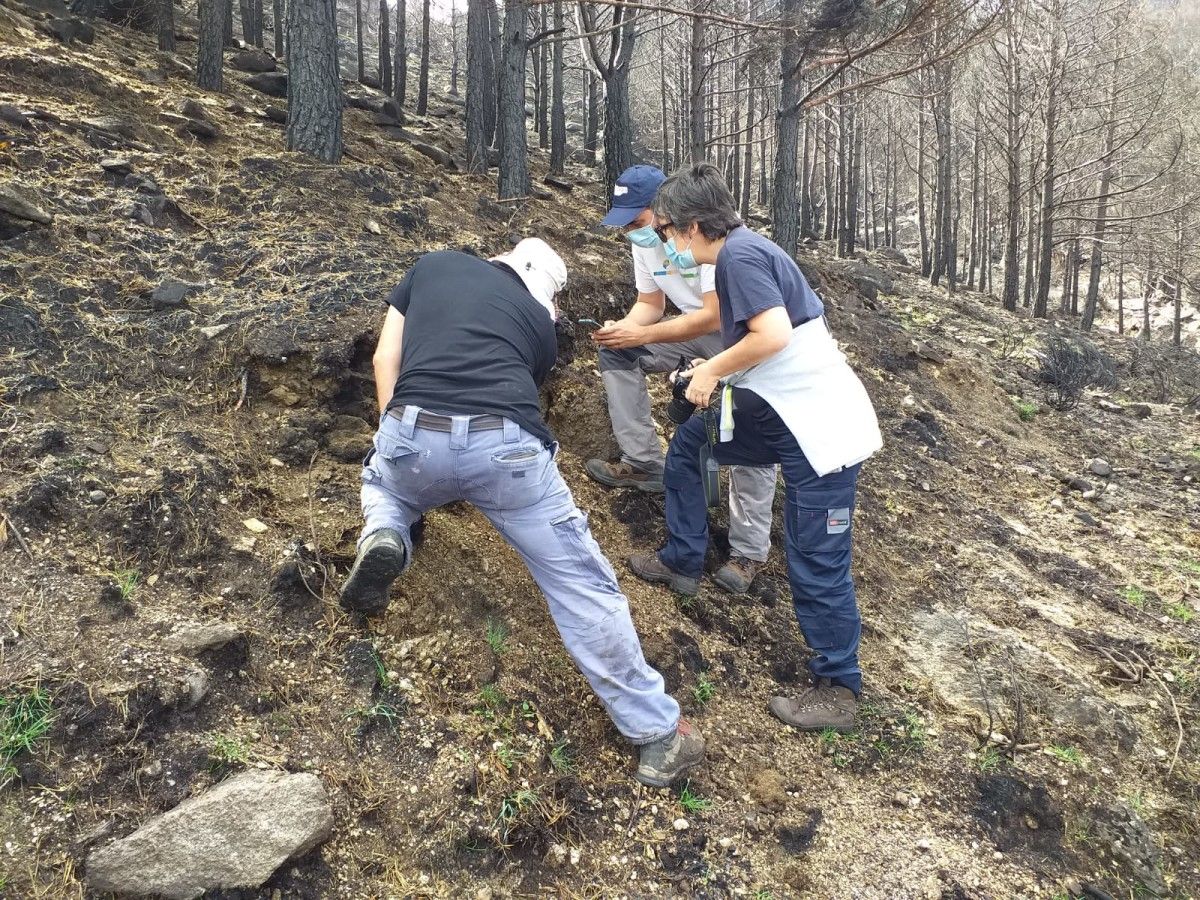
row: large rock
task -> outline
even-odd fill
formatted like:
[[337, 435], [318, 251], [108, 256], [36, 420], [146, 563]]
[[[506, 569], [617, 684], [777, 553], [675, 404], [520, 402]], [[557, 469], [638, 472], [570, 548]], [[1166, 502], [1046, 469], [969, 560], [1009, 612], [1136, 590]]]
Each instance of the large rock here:
[[6, 213], [16, 218], [34, 222], [38, 224], [47, 225], [51, 224], [53, 218], [35, 203], [10, 185], [0, 185], [0, 212]]
[[94, 890], [134, 896], [160, 895], [175, 900], [190, 900], [210, 890], [258, 888], [286, 861], [304, 854], [330, 837], [334, 822], [329, 800], [319, 779], [313, 775], [251, 770], [232, 778], [149, 821], [132, 834], [92, 853], [87, 862], [87, 881]]
[[166, 279], [151, 292], [151, 302], [156, 310], [173, 309], [183, 306], [188, 295], [196, 291], [203, 289], [204, 285], [186, 282], [176, 279]]
[[844, 264], [841, 268], [842, 274], [853, 283], [861, 294], [873, 301], [879, 293], [890, 294], [894, 289], [894, 283], [892, 278], [885, 269], [862, 261], [857, 260]]
[[250, 76], [244, 80], [247, 85], [256, 90], [269, 96], [280, 98], [286, 98], [288, 89], [288, 73], [271, 71], [273, 72], [264, 72]]
[[234, 54], [230, 61], [230, 65], [235, 69], [246, 72], [257, 73], [275, 72], [277, 68], [276, 60], [269, 54], [262, 50], [256, 49], [248, 49]]

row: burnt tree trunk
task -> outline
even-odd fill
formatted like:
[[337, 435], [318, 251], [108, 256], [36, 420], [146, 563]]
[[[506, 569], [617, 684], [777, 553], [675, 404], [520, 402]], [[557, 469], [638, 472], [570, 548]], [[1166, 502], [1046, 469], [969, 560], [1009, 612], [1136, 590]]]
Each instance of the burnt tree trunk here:
[[507, 0], [505, 7], [503, 30], [503, 65], [500, 78], [501, 96], [498, 112], [500, 161], [498, 184], [499, 200], [528, 196], [531, 187], [527, 158], [527, 138], [525, 120], [525, 84], [527, 47], [526, 34], [526, 6], [521, 0]]
[[[550, 172], [555, 175], [561, 175], [565, 172], [566, 150], [566, 126], [564, 96], [564, 43], [560, 40], [555, 40], [552, 50], [552, 58], [550, 127], [551, 132], [550, 151]], [[553, 28], [560, 34], [565, 27], [562, 0], [555, 0], [553, 10]]]
[[223, 0], [223, 15], [222, 38], [224, 47], [234, 47], [234, 31], [233, 0]]
[[459, 97], [459, 82], [460, 60], [457, 13], [455, 0], [451, 1], [451, 73], [450, 96]]
[[[705, 74], [704, 57], [706, 49], [705, 38], [705, 20], [698, 15], [691, 19], [691, 35], [689, 49], [689, 146], [690, 162], [697, 163], [705, 161], [706, 155], [706, 146], [705, 97], [704, 90]], [[693, 12], [702, 12], [705, 0], [693, 0], [692, 6]]]
[[391, 95], [393, 90], [392, 75], [391, 42], [388, 0], [380, 0], [379, 9], [379, 42], [378, 65], [381, 90], [387, 95]]
[[[800, 83], [798, 68], [803, 49], [804, 40], [798, 28], [792, 27], [783, 33], [780, 66], [781, 80], [776, 119], [776, 140], [773, 176], [775, 190], [771, 198], [772, 238], [790, 257], [796, 254], [799, 235], [799, 221], [798, 182], [796, 169], [798, 152]], [[800, 0], [781, 0], [781, 20], [792, 24], [800, 12]]]
[[[356, 43], [357, 65], [357, 76], [360, 83], [364, 81], [366, 76], [365, 70], [364, 37], [363, 7], [362, 0], [355, 0]], [[243, 0], [243, 5], [246, 1], [247, 0]]]
[[222, 90], [223, 32], [225, 8], [233, 0], [198, 0], [199, 27], [196, 72], [197, 87], [207, 90], [218, 91]]
[[597, 164], [597, 157], [599, 126], [600, 94], [599, 80], [589, 68], [586, 73], [586, 84], [587, 88], [585, 133], [584, 138], [585, 163], [594, 168]]
[[285, 51], [285, 40], [284, 42], [285, 29], [284, 16], [285, 18], [284, 4], [283, 0], [273, 0], [273, 35], [275, 54], [276, 58], [283, 58]]
[[396, 15], [396, 37], [393, 56], [393, 80], [394, 98], [402, 108], [406, 100], [407, 72], [407, 0], [397, 0]]
[[337, 62], [335, 15], [335, 0], [290, 0], [288, 11], [288, 90], [287, 137], [288, 149], [309, 154], [325, 162], [338, 162], [343, 150], [342, 113], [342, 95]]
[[429, 67], [430, 0], [422, 0], [422, 39], [418, 92], [418, 98], [416, 112], [420, 115], [425, 115], [428, 109]]
[[494, 75], [491, 63], [490, 31], [486, 0], [468, 0], [467, 23], [467, 77], [465, 110], [467, 171], [475, 173], [485, 173], [488, 169], [488, 150], [494, 133], [495, 111]]
[[158, 0], [157, 7], [158, 50], [162, 51], [174, 52], [176, 48], [174, 17], [174, 0]]

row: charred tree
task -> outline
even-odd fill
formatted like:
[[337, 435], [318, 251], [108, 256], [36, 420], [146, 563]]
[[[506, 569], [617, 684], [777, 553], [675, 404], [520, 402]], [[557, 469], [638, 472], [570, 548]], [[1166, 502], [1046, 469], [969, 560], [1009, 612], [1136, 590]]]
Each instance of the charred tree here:
[[158, 50], [168, 52], [174, 52], [176, 48], [174, 17], [174, 0], [158, 0], [157, 5]]
[[198, 0], [199, 28], [196, 73], [197, 86], [205, 90], [220, 91], [222, 87], [222, 70], [224, 37], [223, 33], [225, 9], [233, 0]]
[[500, 154], [498, 193], [500, 200], [528, 196], [531, 186], [527, 157], [527, 137], [525, 121], [525, 94], [527, 44], [526, 31], [526, 7], [522, 0], [508, 0], [505, 6], [503, 29], [503, 65], [500, 78], [501, 96], [498, 111], [499, 150]]
[[489, 18], [486, 6], [489, 0], [468, 0], [467, 25], [467, 74], [465, 114], [466, 118], [466, 145], [467, 171], [484, 174], [488, 168], [488, 148], [492, 141], [495, 119], [494, 73], [492, 67]]
[[[566, 126], [564, 96], [564, 43], [557, 39], [552, 46], [552, 58], [550, 129], [551, 133], [550, 150], [550, 172], [555, 175], [561, 175], [565, 172], [566, 150]], [[560, 32], [565, 28], [562, 0], [555, 0], [553, 10], [553, 30]]]
[[428, 108], [429, 76], [429, 68], [430, 0], [422, 0], [422, 45], [419, 75], [417, 111], [418, 115], [426, 115]]
[[394, 98], [402, 108], [406, 100], [407, 76], [407, 0], [397, 0], [396, 13], [396, 37], [393, 58], [393, 78]]
[[392, 65], [390, 39], [389, 9], [387, 0], [380, 0], [379, 7], [379, 42], [378, 63], [380, 87], [384, 94], [391, 95], [393, 90], [392, 79]]
[[343, 151], [342, 112], [342, 94], [337, 62], [335, 0], [290, 0], [288, 11], [288, 48], [287, 57], [288, 75], [287, 143], [289, 149], [309, 154], [325, 162], [338, 162]]

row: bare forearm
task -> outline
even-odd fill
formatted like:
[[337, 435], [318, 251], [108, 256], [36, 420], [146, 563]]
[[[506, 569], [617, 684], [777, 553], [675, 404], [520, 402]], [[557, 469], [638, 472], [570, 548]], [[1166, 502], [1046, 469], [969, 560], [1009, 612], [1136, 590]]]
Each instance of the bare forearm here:
[[376, 357], [373, 362], [377, 397], [380, 413], [382, 415], [393, 395], [400, 368], [400, 361], [398, 357]]
[[788, 341], [775, 334], [751, 331], [738, 342], [707, 361], [711, 374], [719, 378], [744, 370], [763, 361], [783, 349]]
[[688, 341], [714, 332], [720, 327], [719, 312], [715, 310], [701, 309], [687, 314], [658, 322], [648, 327], [646, 343], [663, 343]]
[[630, 323], [641, 326], [650, 326], [659, 322], [664, 312], [663, 306], [658, 306], [639, 300], [630, 310], [624, 320]]

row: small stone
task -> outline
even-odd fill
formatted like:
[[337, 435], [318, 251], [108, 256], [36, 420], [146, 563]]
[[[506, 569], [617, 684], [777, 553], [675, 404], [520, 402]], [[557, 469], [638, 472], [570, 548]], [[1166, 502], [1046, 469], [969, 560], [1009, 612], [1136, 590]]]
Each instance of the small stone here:
[[475, 894], [475, 900], [492, 900], [493, 896], [493, 893], [490, 887], [485, 886], [479, 889]]
[[733, 845], [732, 839], [728, 837], [723, 837], [719, 839], [719, 845], [722, 849], [727, 851], [731, 849]]
[[271, 457], [269, 460], [269, 464], [274, 467], [281, 468], [285, 467], [285, 463], [281, 460], [276, 457]]
[[375, 235], [380, 235], [382, 231], [379, 223], [372, 219], [368, 219], [364, 224], [364, 230]]
[[231, 322], [217, 325], [200, 327], [198, 330], [205, 338], [210, 340], [218, 336], [233, 326]]
[[249, 518], [243, 521], [244, 527], [255, 534], [262, 534], [269, 530], [269, 526], [256, 518]]
[[254, 549], [257, 542], [257, 538], [251, 535], [240, 535], [234, 542], [234, 550], [238, 552], [247, 553], [251, 553]]
[[48, 225], [52, 223], [52, 216], [40, 208], [37, 204], [15, 188], [12, 184], [0, 186], [0, 211], [8, 214], [16, 218], [34, 222], [43, 225]]
[[1100, 409], [1117, 414], [1123, 413], [1125, 409], [1122, 405], [1103, 398], [1097, 400], [1097, 405]]
[[904, 808], [908, 807], [909, 801], [909, 796], [903, 792], [897, 792], [892, 800], [895, 806]]
[[198, 669], [190, 672], [183, 678], [184, 694], [180, 704], [185, 711], [196, 708], [205, 698], [209, 690], [209, 677], [207, 673]]
[[684, 831], [690, 829], [690, 824], [686, 818], [677, 818], [673, 823], [674, 830], [679, 831]]
[[88, 497], [90, 502], [97, 505], [102, 504], [108, 499], [107, 494], [101, 490], [97, 489], [89, 492]]
[[1039, 825], [1036, 819], [1031, 816], [1026, 816], [1024, 820], [1025, 826], [1030, 830], [1038, 831]]
[[1152, 416], [1152, 409], [1150, 405], [1143, 403], [1133, 403], [1126, 408], [1138, 418], [1143, 419]]
[[1074, 517], [1083, 524], [1089, 527], [1099, 527], [1099, 523], [1097, 519], [1089, 513], [1083, 510], [1076, 510], [1074, 513]]
[[150, 298], [155, 310], [173, 309], [183, 306], [187, 296], [192, 292], [202, 289], [205, 285], [186, 282], [176, 279], [166, 279], [152, 291]]
[[1113, 473], [1113, 469], [1110, 463], [1102, 458], [1095, 458], [1090, 460], [1087, 467], [1089, 472], [1100, 477], [1108, 477]]
[[211, 121], [207, 108], [200, 102], [192, 98], [187, 98], [182, 103], [180, 107], [181, 114], [188, 118], [207, 122]]
[[108, 172], [122, 176], [129, 175], [132, 171], [132, 163], [127, 159], [119, 157], [110, 157], [101, 160], [100, 164], [101, 168]]
[[924, 852], [929, 852], [932, 848], [932, 842], [927, 838], [919, 839], [916, 844], [917, 849]]
[[278, 124], [286, 124], [287, 120], [287, 113], [286, 109], [273, 105], [269, 105], [264, 109], [264, 114], [267, 119]]
[[580, 863], [581, 857], [581, 851], [577, 848], [571, 848], [569, 856], [571, 865], [576, 866]]
[[1082, 493], [1094, 490], [1094, 486], [1086, 480], [1078, 477], [1072, 477], [1067, 482], [1069, 488]]
[[1055, 510], [1062, 511], [1064, 507], [1063, 501], [1059, 498], [1055, 498], [1051, 500], [1049, 505]]
[[191, 653], [197, 653], [220, 648], [243, 637], [242, 632], [234, 626], [226, 623], [213, 623], [202, 625], [185, 625], [166, 637], [163, 643], [169, 649]]

